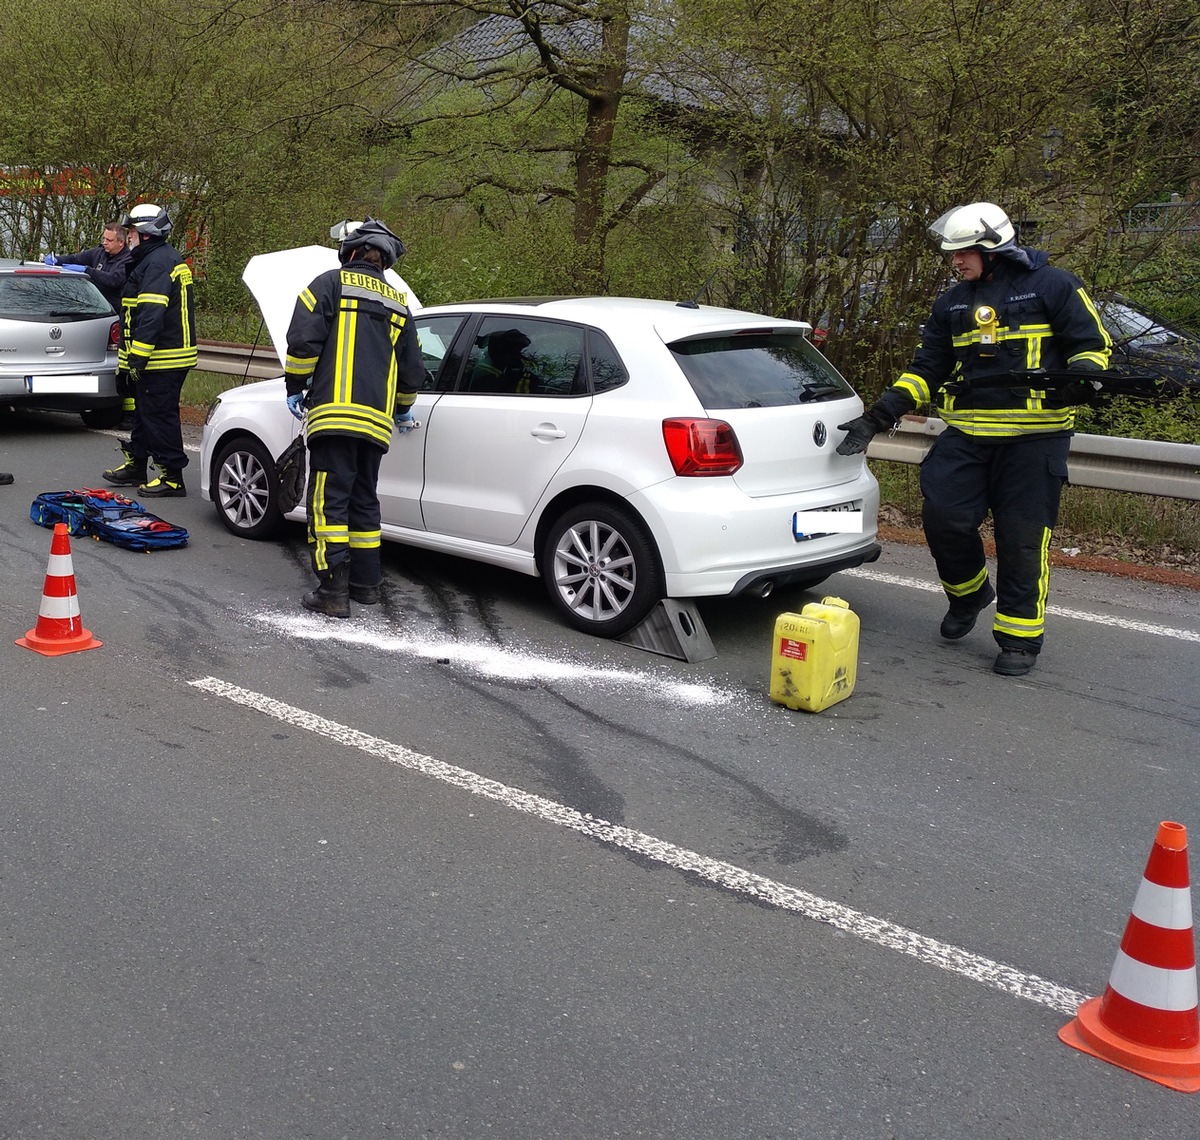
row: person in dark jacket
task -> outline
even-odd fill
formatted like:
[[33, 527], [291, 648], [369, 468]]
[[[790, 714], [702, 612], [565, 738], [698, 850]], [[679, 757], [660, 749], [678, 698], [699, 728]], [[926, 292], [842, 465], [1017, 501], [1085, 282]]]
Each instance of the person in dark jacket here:
[[129, 272], [131, 253], [128, 247], [127, 228], [120, 222], [113, 221], [105, 225], [100, 244], [71, 255], [56, 256], [50, 253], [43, 259], [48, 265], [81, 266], [86, 275], [95, 283], [115, 312], [120, 313], [122, 292]]
[[[1039, 370], [1088, 372], [1107, 368], [1112, 344], [1089, 295], [1074, 274], [1049, 265], [1046, 253], [1019, 245], [1015, 228], [1002, 208], [984, 201], [951, 209], [929, 228], [930, 235], [951, 257], [960, 280], [936, 300], [909, 368], [863, 416], [838, 427], [848, 433], [836, 450], [842, 455], [864, 452], [873, 436], [922, 404], [932, 404], [946, 424], [920, 468], [924, 530], [950, 607], [939, 628], [944, 640], [959, 640], [972, 630], [980, 613], [996, 600], [993, 636], [1000, 649], [992, 669], [1010, 677], [1030, 672], [1044, 643], [1051, 531], [1056, 523], [1074, 420], [1074, 408], [1019, 375], [1010, 386], [972, 386], [972, 381]], [[989, 509], [993, 518], [997, 563], [995, 588], [990, 581], [979, 529]]]
[[[136, 409], [130, 441], [124, 446], [125, 464], [102, 473], [109, 484], [120, 486], [137, 485], [140, 497], [186, 496], [182, 473], [189, 460], [183, 448], [179, 403], [184, 379], [198, 359], [194, 311], [193, 280], [190, 267], [166, 240], [173, 227], [165, 209], [154, 204], [135, 205], [126, 219], [131, 247], [130, 271], [121, 297], [122, 335], [117, 364], [130, 378], [135, 391]], [[160, 472], [152, 481], [148, 477], [148, 461], [151, 457]]]
[[369, 217], [360, 223], [349, 222], [340, 227], [339, 267], [320, 274], [299, 294], [288, 331], [285, 373], [288, 406], [297, 418], [306, 419], [309, 474], [307, 497], [308, 539], [317, 588], [301, 597], [305, 608], [334, 617], [350, 617], [350, 599], [366, 605], [378, 603], [381, 579], [381, 513], [377, 489], [381, 459], [390, 446], [393, 425], [403, 434], [416, 427], [411, 409], [425, 374], [406, 296], [387, 282], [385, 272], [406, 252], [402, 241], [382, 223]]

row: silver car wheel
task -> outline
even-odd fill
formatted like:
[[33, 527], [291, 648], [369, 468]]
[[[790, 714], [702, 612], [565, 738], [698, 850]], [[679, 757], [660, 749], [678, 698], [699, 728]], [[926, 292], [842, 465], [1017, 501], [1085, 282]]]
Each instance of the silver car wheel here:
[[218, 511], [226, 527], [234, 533], [251, 538], [263, 537], [276, 527], [279, 520], [277, 478], [273, 462], [259, 443], [253, 439], [234, 440], [222, 451], [215, 466], [215, 498]]
[[552, 524], [544, 542], [541, 571], [553, 602], [574, 627], [602, 637], [618, 637], [643, 619], [661, 595], [661, 572], [655, 550], [643, 524], [630, 512], [613, 504], [596, 502], [574, 507]]
[[622, 614], [631, 602], [637, 587], [637, 563], [624, 538], [618, 531], [595, 520], [586, 520], [564, 531], [555, 547], [553, 562], [553, 579], [555, 587], [568, 607], [583, 618], [595, 622], [607, 621]]

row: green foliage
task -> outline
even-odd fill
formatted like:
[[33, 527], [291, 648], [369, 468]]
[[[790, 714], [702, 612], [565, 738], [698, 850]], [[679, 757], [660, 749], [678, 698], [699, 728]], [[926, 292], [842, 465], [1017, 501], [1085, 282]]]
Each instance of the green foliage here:
[[[1200, 326], [1200, 247], [1188, 231], [1153, 233], [1138, 225], [1132, 204], [1188, 191], [1200, 174], [1184, 125], [1200, 119], [1200, 90], [1194, 82], [1195, 6], [1144, 0], [1113, 6], [1094, 0], [1016, 0], [1003, 6], [900, 0], [890, 5], [832, 5], [814, 0], [696, 0], [643, 4], [625, 0], [546, 0], [534, 9], [502, 0], [138, 0], [29, 0], [0, 7], [0, 162], [10, 173], [0, 203], [0, 253], [39, 252], [95, 244], [101, 224], [137, 200], [163, 200], [172, 211], [178, 242], [200, 271], [201, 332], [257, 328], [257, 315], [240, 278], [247, 257], [266, 250], [327, 241], [331, 222], [371, 211], [401, 231], [411, 250], [401, 269], [423, 301], [587, 291], [685, 297], [813, 320], [830, 311], [832, 359], [869, 396], [891, 382], [905, 363], [932, 298], [946, 282], [946, 260], [929, 247], [924, 226], [954, 200], [1000, 200], [1035, 241], [1094, 287], [1116, 288], [1180, 321]], [[435, 51], [486, 14], [524, 17], [486, 75]], [[1160, 413], [1112, 413], [1110, 428], [1194, 439], [1195, 423], [1177, 405]], [[578, 17], [591, 18], [608, 39], [534, 40]], [[89, 171], [71, 195], [35, 192], [65, 169]], [[876, 303], [864, 303], [862, 285], [877, 284]]]
[[1076, 427], [1078, 431], [1092, 434], [1190, 444], [1200, 444], [1200, 387], [1190, 394], [1174, 399], [1154, 402], [1117, 398], [1097, 408], [1081, 408], [1077, 410]]

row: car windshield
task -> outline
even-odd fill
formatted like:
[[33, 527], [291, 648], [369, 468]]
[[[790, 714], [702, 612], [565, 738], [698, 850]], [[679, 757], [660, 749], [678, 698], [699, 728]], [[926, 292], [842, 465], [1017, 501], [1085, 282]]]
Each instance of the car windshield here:
[[786, 406], [838, 399], [853, 395], [851, 387], [801, 333], [753, 330], [677, 342], [668, 346], [705, 409], [731, 409]]
[[1170, 327], [1122, 302], [1112, 299], [1103, 299], [1100, 303], [1103, 319], [1114, 341], [1120, 344], [1143, 345], [1175, 343], [1190, 338], [1181, 330]]
[[2, 274], [0, 278], [0, 317], [11, 319], [33, 319], [95, 318], [111, 314], [111, 308], [94, 284], [88, 278], [75, 274]]

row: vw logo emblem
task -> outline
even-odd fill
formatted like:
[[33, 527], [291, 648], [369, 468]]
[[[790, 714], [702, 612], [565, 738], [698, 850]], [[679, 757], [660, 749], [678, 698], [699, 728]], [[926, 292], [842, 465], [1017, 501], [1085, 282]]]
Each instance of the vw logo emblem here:
[[813, 429], [813, 440], [817, 447], [823, 447], [827, 439], [827, 431], [826, 427], [822, 421], [817, 421]]
[[62, 338], [62, 329], [58, 326], [53, 326], [49, 332], [50, 339], [56, 341]]

